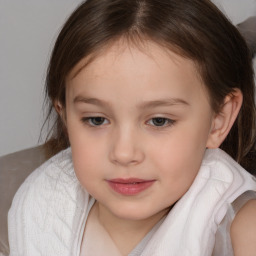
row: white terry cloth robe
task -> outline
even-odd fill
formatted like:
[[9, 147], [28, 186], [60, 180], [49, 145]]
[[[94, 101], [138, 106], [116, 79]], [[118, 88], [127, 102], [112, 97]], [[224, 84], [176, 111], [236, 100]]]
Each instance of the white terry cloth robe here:
[[[9, 230], [10, 256], [35, 256], [39, 255], [48, 256], [79, 256], [82, 238], [88, 213], [89, 195], [81, 186], [75, 175], [71, 158], [71, 148], [61, 152], [49, 160], [30, 175], [20, 188], [15, 196], [8, 216]], [[214, 247], [216, 230], [226, 214], [228, 208], [232, 202], [246, 191], [256, 191], [256, 180], [221, 149], [207, 149], [200, 169], [192, 185], [185, 195], [177, 202], [163, 222], [146, 245], [141, 255], [146, 256], [152, 255], [157, 256], [211, 256]]]

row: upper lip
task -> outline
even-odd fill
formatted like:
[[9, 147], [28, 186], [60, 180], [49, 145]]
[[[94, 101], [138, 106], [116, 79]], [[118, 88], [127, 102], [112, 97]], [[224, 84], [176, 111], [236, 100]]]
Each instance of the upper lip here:
[[108, 182], [115, 183], [125, 184], [138, 183], [152, 182], [156, 180], [151, 179], [153, 180], [148, 180], [136, 178], [116, 178], [118, 179], [113, 179], [107, 180]]

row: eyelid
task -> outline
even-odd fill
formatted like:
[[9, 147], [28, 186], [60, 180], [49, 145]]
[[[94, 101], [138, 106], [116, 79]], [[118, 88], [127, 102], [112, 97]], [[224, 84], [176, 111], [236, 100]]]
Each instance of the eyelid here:
[[[105, 125], [107, 124], [105, 123], [107, 120], [108, 124], [107, 122], [108, 125], [110, 123], [108, 119], [102, 116], [98, 116], [96, 115], [94, 116], [82, 117], [81, 120], [82, 123], [90, 127], [94, 127], [99, 128]], [[104, 122], [103, 123], [98, 125], [91, 123], [92, 119], [96, 119], [94, 118], [100, 118], [104, 119]]]
[[[158, 116], [154, 117], [153, 117], [149, 119], [149, 120], [145, 123], [151, 126], [155, 129], [162, 129], [173, 126], [176, 122], [177, 121], [166, 117]], [[149, 122], [154, 120], [155, 119], [159, 119], [157, 118], [162, 119], [164, 119], [167, 123], [161, 126], [161, 125], [158, 126], [153, 124], [149, 124]]]
[[[176, 122], [177, 121], [170, 118], [162, 116], [155, 116], [150, 118], [145, 122], [146, 124], [146, 125], [150, 126], [155, 129], [162, 129], [167, 128], [173, 126]], [[81, 117], [81, 121], [83, 124], [93, 128], [100, 128], [103, 126], [110, 124], [110, 121], [105, 117], [104, 116], [95, 114], [95, 115]], [[163, 125], [155, 125], [154, 123], [150, 123], [155, 119], [162, 119], [165, 121]], [[103, 120], [103, 122], [98, 124], [93, 123], [92, 120], [98, 118], [104, 119]]]

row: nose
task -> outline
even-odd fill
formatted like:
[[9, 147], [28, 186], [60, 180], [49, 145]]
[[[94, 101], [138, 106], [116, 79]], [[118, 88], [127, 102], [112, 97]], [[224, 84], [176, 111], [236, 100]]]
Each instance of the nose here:
[[115, 132], [114, 136], [111, 137], [111, 146], [110, 155], [109, 157], [111, 162], [117, 165], [126, 166], [132, 165], [136, 165], [140, 163], [144, 160], [145, 156], [143, 149], [142, 143], [140, 142], [138, 134], [136, 131], [132, 131], [132, 129], [128, 129], [126, 126], [126, 129], [118, 129], [120, 130]]

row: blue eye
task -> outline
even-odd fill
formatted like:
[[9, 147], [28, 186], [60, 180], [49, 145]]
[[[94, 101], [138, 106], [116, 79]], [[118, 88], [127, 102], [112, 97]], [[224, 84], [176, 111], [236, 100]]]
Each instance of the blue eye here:
[[91, 126], [100, 126], [108, 123], [107, 119], [102, 117], [84, 117], [86, 118], [82, 118], [82, 122], [87, 124]]
[[173, 124], [174, 124], [175, 121], [167, 118], [159, 117], [154, 118], [150, 119], [148, 123], [153, 126], [158, 127], [162, 127], [169, 126]]

